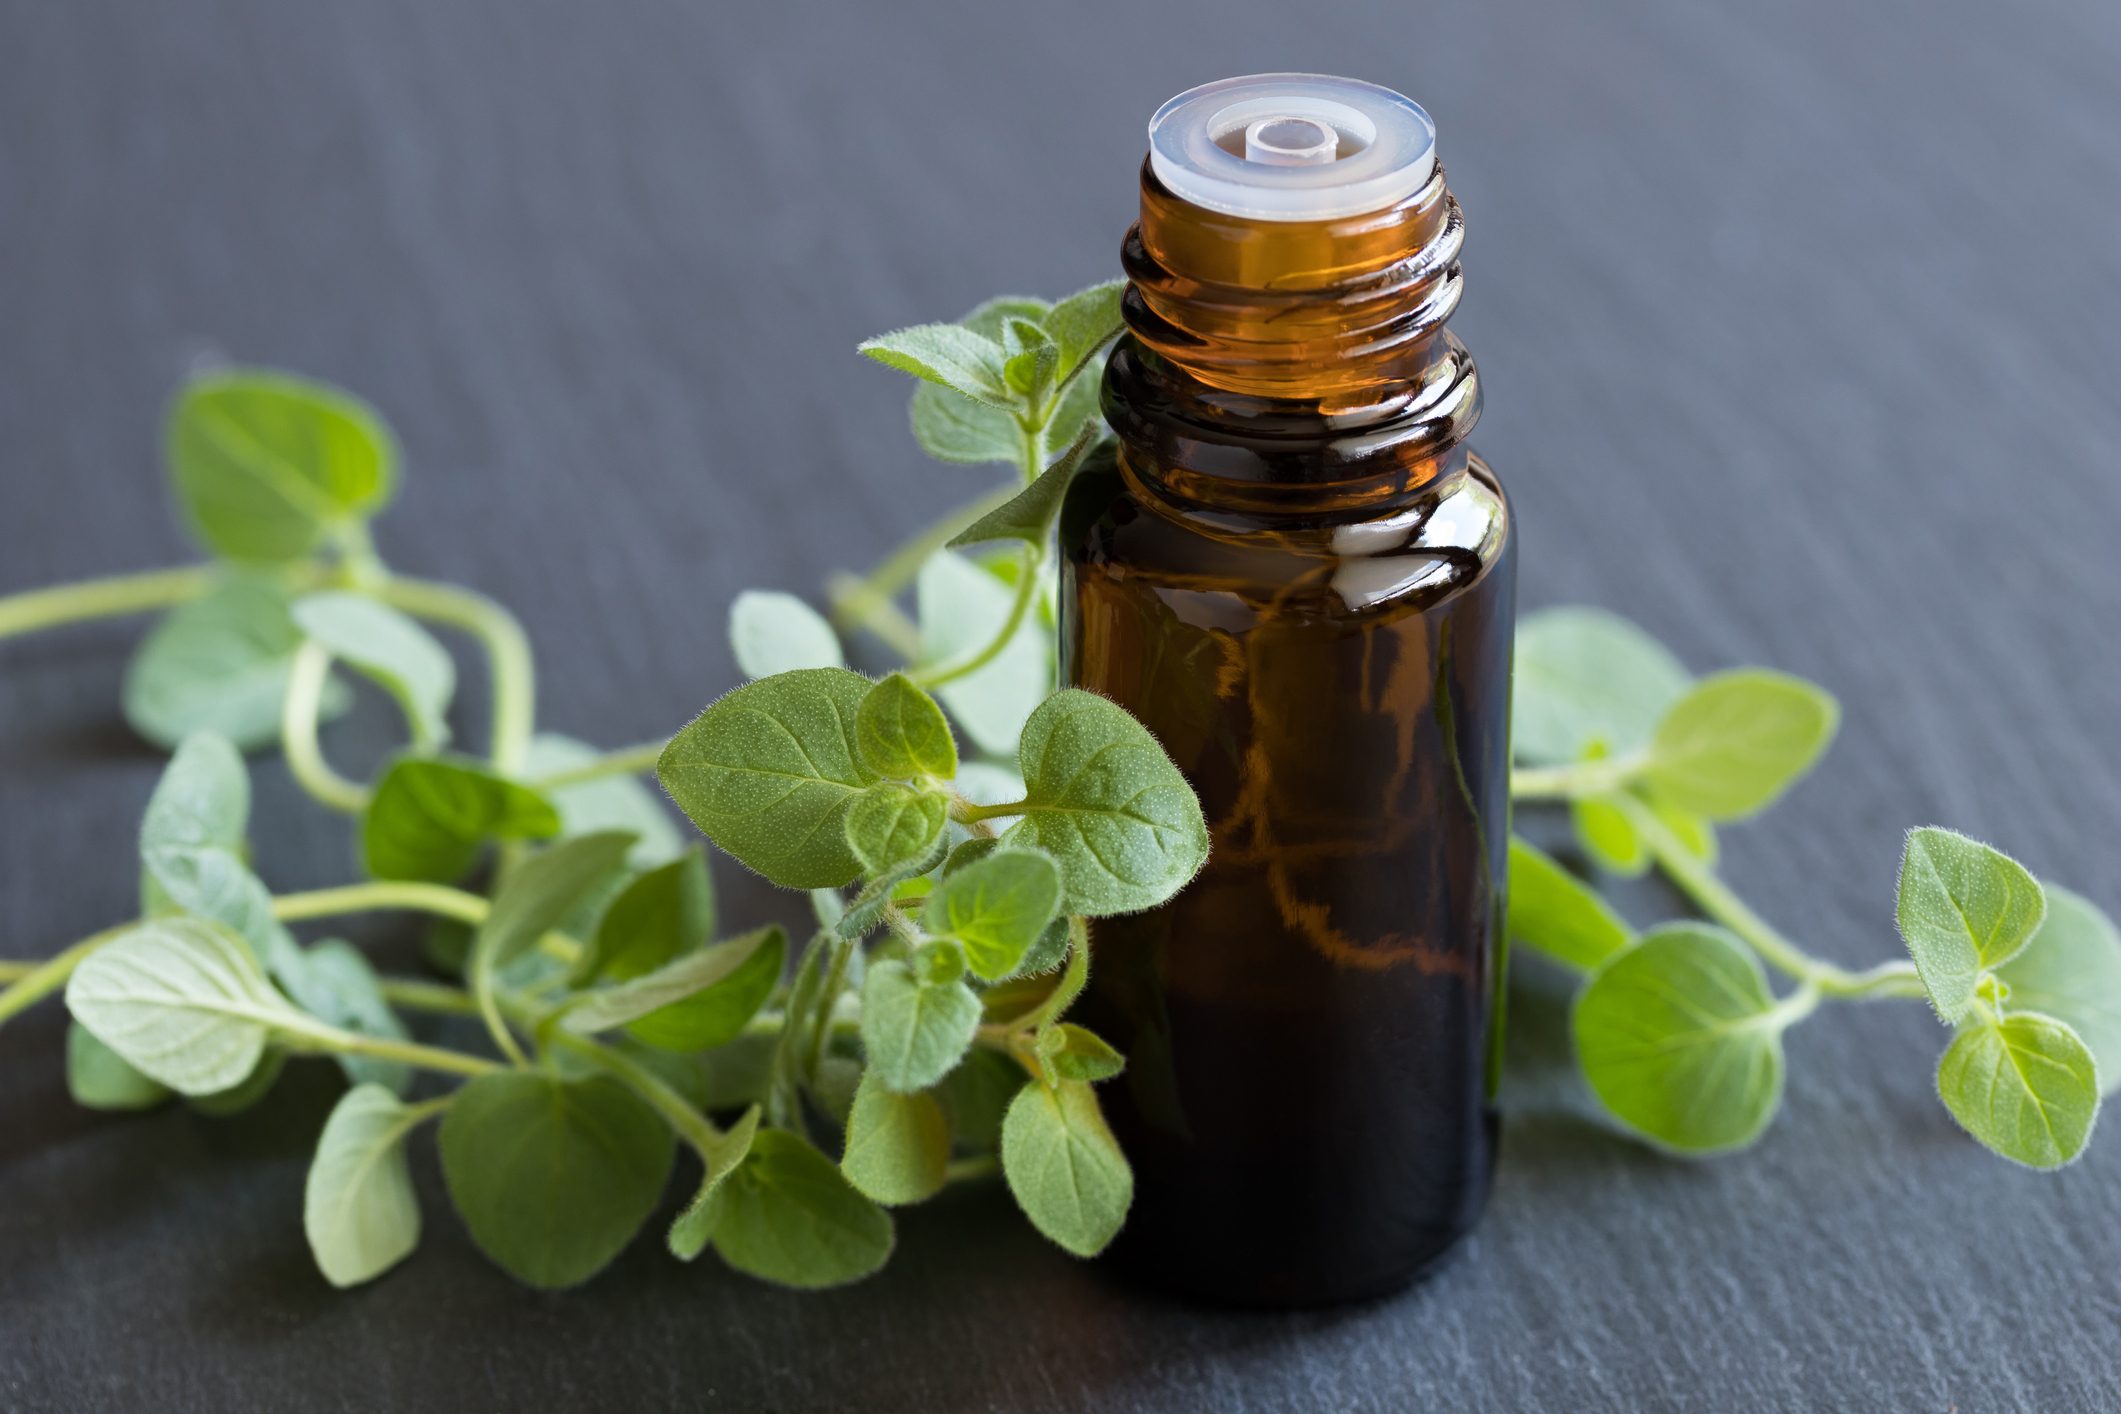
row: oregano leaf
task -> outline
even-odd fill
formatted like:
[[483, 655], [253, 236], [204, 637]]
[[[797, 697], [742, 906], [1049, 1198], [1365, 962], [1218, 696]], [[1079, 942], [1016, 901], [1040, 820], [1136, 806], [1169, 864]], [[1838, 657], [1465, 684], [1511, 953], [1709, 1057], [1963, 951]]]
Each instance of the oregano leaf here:
[[319, 1138], [306, 1181], [303, 1219], [305, 1234], [320, 1271], [333, 1286], [344, 1289], [375, 1278], [404, 1259], [418, 1246], [422, 1220], [404, 1149], [409, 1133], [432, 1112], [429, 1106], [405, 1106], [391, 1091], [374, 1084], [359, 1084], [345, 1093], [334, 1107]]
[[953, 549], [1010, 538], [1042, 548], [1054, 532], [1068, 489], [1098, 443], [1102, 428], [1085, 424], [1064, 451], [1032, 483], [1012, 499], [982, 516], [947, 542]]
[[482, 763], [467, 759], [402, 756], [392, 762], [376, 785], [361, 821], [362, 858], [369, 874], [377, 879], [453, 883], [470, 870], [489, 841], [545, 839], [560, 833], [562, 821], [552, 801], [541, 792], [497, 774]]
[[180, 915], [142, 922], [85, 957], [66, 986], [66, 1003], [73, 1017], [128, 1064], [168, 1088], [189, 1096], [211, 1095], [243, 1083], [256, 1069], [276, 1028], [301, 1025], [301, 1015], [271, 987], [249, 949], [222, 924]]
[[2093, 1054], [2105, 1094], [2121, 1086], [2121, 933], [2110, 919], [2085, 897], [2050, 883], [2043, 888], [2047, 907], [2044, 919], [2025, 948], [1996, 968], [1997, 975], [2008, 985], [2011, 1010], [2043, 1013], [2071, 1027]]
[[677, 1051], [708, 1050], [734, 1039], [768, 999], [782, 972], [787, 937], [775, 924], [681, 955], [648, 973], [586, 995], [564, 1014], [567, 1029], [588, 1035], [626, 1025], [631, 1034], [650, 1045]]
[[674, 1220], [665, 1240], [668, 1248], [679, 1260], [691, 1262], [705, 1249], [713, 1235], [711, 1222], [716, 1215], [712, 1199], [722, 1184], [749, 1153], [757, 1135], [762, 1113], [759, 1104], [753, 1102], [703, 1158], [704, 1172], [692, 1199]]
[[1121, 303], [1128, 282], [1114, 279], [1088, 287], [1058, 301], [1040, 318], [1045, 330], [1059, 346], [1059, 361], [1055, 376], [1065, 379], [1122, 330]]
[[1057, 917], [1062, 900], [1062, 877], [1052, 858], [1036, 848], [1004, 847], [991, 850], [945, 875], [922, 906], [921, 925], [924, 932], [961, 943], [971, 970], [986, 981], [998, 980], [1016, 971], [1030, 949]]
[[453, 1203], [480, 1249], [517, 1279], [546, 1290], [574, 1286], [601, 1271], [633, 1238], [661, 1196], [675, 1155], [675, 1136], [660, 1116], [623, 1084], [602, 1074], [575, 1080], [515, 1069], [478, 1076], [459, 1089], [441, 1125], [439, 1144], [444, 1176]]
[[[121, 695], [127, 722], [145, 739], [167, 750], [202, 729], [220, 734], [247, 752], [279, 743], [283, 702], [294, 658], [305, 638], [291, 617], [290, 598], [278, 584], [260, 573], [231, 574], [199, 598], [170, 611], [144, 639], [127, 668]], [[342, 715], [352, 700], [345, 683], [335, 677], [327, 681], [320, 703], [321, 720]]]
[[[636, 870], [649, 870], [676, 860], [687, 851], [689, 837], [675, 822], [664, 794], [634, 775], [613, 775], [539, 791], [553, 806], [560, 820], [559, 839], [612, 830], [627, 830], [637, 837], [627, 861]], [[556, 733], [540, 733], [532, 739], [524, 759], [523, 778], [534, 781], [587, 765], [604, 755], [598, 748]]]
[[1623, 807], [1611, 799], [1597, 796], [1573, 798], [1568, 804], [1575, 837], [1587, 856], [1599, 867], [1622, 877], [1639, 877], [1649, 869], [1650, 857], [1647, 845]]
[[714, 929], [714, 896], [712, 882], [703, 854], [695, 847], [668, 863], [635, 876], [610, 901], [571, 972], [570, 981], [577, 987], [596, 981], [624, 981], [644, 975], [709, 941]]
[[1060, 361], [1060, 348], [1035, 321], [1012, 317], [1003, 322], [1003, 379], [1008, 388], [1020, 397], [1035, 401], [1053, 376]]
[[739, 668], [750, 678], [764, 678], [798, 668], [844, 668], [845, 660], [837, 634], [827, 620], [801, 598], [778, 591], [745, 590], [731, 604], [728, 625], [729, 641]]
[[136, 1069], [76, 1020], [69, 1023], [67, 1034], [66, 1077], [70, 1098], [85, 1108], [107, 1111], [131, 1111], [151, 1108], [170, 1099], [173, 1090]]
[[817, 1289], [849, 1283], [876, 1272], [889, 1257], [895, 1239], [890, 1214], [854, 1188], [836, 1166], [805, 1139], [782, 1129], [768, 1129], [758, 1132], [747, 1155], [711, 1195], [704, 1220], [717, 1253], [735, 1270], [778, 1284], [801, 1289]]
[[922, 1202], [943, 1188], [951, 1147], [951, 1125], [938, 1098], [931, 1092], [895, 1093], [866, 1072], [855, 1092], [849, 1114], [841, 1170], [856, 1189], [878, 1203], [893, 1206]]
[[881, 782], [865, 789], [848, 808], [843, 821], [844, 840], [866, 873], [880, 873], [925, 855], [942, 836], [947, 820], [947, 803], [939, 793], [894, 782]]
[[2025, 868], [2003, 853], [1961, 834], [1938, 827], [1921, 827], [1908, 833], [1898, 880], [1896, 922], [1938, 1015], [1948, 1024], [1957, 1024], [1972, 1009], [1981, 972], [2006, 964], [2025, 947], [2040, 926], [2047, 907], [2041, 886]]
[[871, 688], [858, 707], [856, 722], [857, 751], [865, 764], [879, 776], [895, 779], [953, 779], [959, 768], [957, 747], [941, 708], [930, 696], [901, 673], [892, 673]]
[[1069, 1080], [1096, 1082], [1115, 1077], [1124, 1071], [1124, 1057], [1108, 1042], [1080, 1025], [1062, 1022], [1041, 1028], [1036, 1041], [1036, 1053], [1042, 1065], [1050, 1071], [1049, 1084]]
[[1002, 408], [1014, 407], [1015, 397], [1004, 373], [1004, 355], [998, 341], [954, 324], [929, 324], [899, 329], [861, 342], [857, 351], [877, 362], [953, 390], [975, 400]]
[[1707, 1155], [1746, 1147], [1758, 1138], [1779, 1106], [1783, 1084], [1782, 1019], [1753, 953], [1721, 927], [1680, 922], [1652, 929], [1633, 946], [1612, 955], [1592, 973], [1573, 1005], [1572, 1026], [1580, 1069], [1602, 1106], [1628, 1129], [1658, 1146], [1680, 1154]]
[[1003, 836], [1004, 842], [1035, 846], [1053, 857], [1062, 875], [1066, 912], [1094, 916], [1134, 912], [1161, 904], [1191, 880], [1207, 857], [1210, 842], [1205, 820], [1194, 793], [1145, 727], [1113, 703], [1078, 688], [1053, 694], [1027, 720], [1019, 753], [1027, 794], [1022, 816]]
[[955, 944], [927, 944], [914, 958], [880, 960], [869, 966], [862, 993], [861, 1033], [871, 1071], [883, 1085], [901, 1094], [927, 1089], [954, 1067], [971, 1044], [981, 1018], [980, 998], [958, 977], [939, 976], [936, 964], [942, 951], [955, 952]]
[[1514, 939], [1563, 964], [1586, 972], [1595, 968], [1634, 941], [1632, 931], [1601, 896], [1566, 871], [1557, 862], [1518, 836], [1511, 836], [1508, 869], [1507, 932]]
[[2097, 1062], [2081, 1038], [2066, 1023], [2032, 1012], [2020, 1012], [1996, 1021], [1982, 1020], [1960, 1031], [1941, 1058], [1937, 1074], [1938, 1095], [1956, 1120], [1983, 1145], [2003, 1157], [2036, 1169], [2054, 1169], [2075, 1160], [2088, 1142], [2097, 1114], [2101, 1089]]
[[1742, 669], [1716, 674], [1695, 685], [1668, 710], [1654, 732], [1643, 777], [1655, 797], [1713, 821], [1745, 818], [1770, 805], [1812, 766], [1829, 745], [1838, 726], [1839, 708], [1833, 697], [1802, 678], [1761, 669]]
[[1577, 761], [1594, 741], [1604, 741], [1617, 752], [1627, 753], [1647, 743], [1661, 718], [1686, 691], [1691, 678], [1667, 648], [1632, 622], [1602, 609], [1567, 605], [1526, 614], [1516, 630], [1512, 698], [1512, 748], [1521, 759], [1543, 762]]
[[973, 465], [995, 463], [1014, 466], [1020, 459], [1022, 433], [1010, 411], [971, 399], [946, 387], [924, 382], [913, 394], [909, 411], [910, 423], [918, 443], [929, 456], [947, 463]]
[[741, 863], [786, 888], [842, 887], [858, 875], [861, 865], [844, 838], [843, 817], [855, 798], [877, 778], [857, 757], [853, 725], [870, 680], [847, 670], [823, 668], [791, 671], [743, 685], [712, 704], [674, 737], [658, 761], [657, 774], [677, 803], [710, 840]]
[[[1027, 614], [1002, 650], [980, 669], [938, 687], [937, 693], [951, 716], [982, 751], [998, 754], [1014, 752], [1025, 719], [1052, 688], [1054, 670], [1050, 634], [1034, 615]], [[1015, 592], [994, 574], [947, 550], [932, 555], [919, 570], [915, 588], [920, 634], [920, 661], [925, 665], [952, 665], [985, 648], [1008, 622]]]
[[1122, 1227], [1133, 1196], [1133, 1172], [1106, 1123], [1093, 1090], [1085, 1081], [1067, 1080], [1052, 1088], [1034, 1082], [1023, 1087], [1009, 1106], [1001, 1129], [1001, 1156], [1005, 1178], [1020, 1207], [1040, 1232], [1074, 1255], [1088, 1258], [1100, 1252]]
[[166, 428], [166, 452], [179, 504], [196, 534], [215, 553], [237, 561], [283, 562], [306, 556], [328, 540], [374, 515], [387, 503], [395, 487], [397, 448], [388, 428], [368, 404], [327, 385], [274, 372], [238, 369], [197, 378], [185, 386], [172, 406]]
[[410, 724], [415, 742], [422, 746], [438, 745], [448, 740], [447, 712], [456, 688], [455, 664], [448, 652], [418, 621], [370, 596], [345, 590], [308, 594], [292, 603], [291, 614], [298, 628], [338, 658], [376, 682], [395, 699]]

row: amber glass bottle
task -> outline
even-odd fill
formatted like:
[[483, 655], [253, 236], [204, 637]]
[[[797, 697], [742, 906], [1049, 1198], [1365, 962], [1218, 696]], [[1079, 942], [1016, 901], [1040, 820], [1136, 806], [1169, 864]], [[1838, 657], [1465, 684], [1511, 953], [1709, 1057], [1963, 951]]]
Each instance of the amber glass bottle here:
[[1075, 482], [1063, 521], [1062, 643], [1066, 679], [1120, 702], [1150, 727], [1199, 792], [1214, 838], [1204, 874], [1162, 909], [1096, 923], [1084, 1020], [1126, 1051], [1130, 1068], [1102, 1094], [1137, 1177], [1136, 1203], [1113, 1257], [1154, 1281], [1225, 1302], [1309, 1305], [1400, 1288], [1469, 1229], [1483, 1202], [1494, 1157], [1493, 1070], [1500, 1034], [1514, 560], [1508, 501], [1466, 439], [1482, 403], [1474, 364], [1443, 324], [1459, 299], [1462, 218], [1435, 163], [1428, 117], [1397, 93], [1345, 80], [1272, 74], [1211, 85], [1173, 99], [1152, 123], [1139, 220], [1124, 242], [1127, 332], [1110, 358], [1102, 394], [1117, 453]]

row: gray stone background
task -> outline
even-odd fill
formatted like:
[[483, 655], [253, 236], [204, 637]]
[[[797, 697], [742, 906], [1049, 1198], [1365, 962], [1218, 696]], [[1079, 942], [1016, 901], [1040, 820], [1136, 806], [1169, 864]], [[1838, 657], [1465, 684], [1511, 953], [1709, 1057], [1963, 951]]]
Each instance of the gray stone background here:
[[[1227, 74], [1279, 68], [1353, 72], [1425, 102], [1471, 225], [1461, 332], [1483, 363], [1490, 408], [1477, 440], [1518, 498], [1527, 604], [1592, 600], [1642, 620], [1697, 668], [1765, 661], [1831, 685], [1848, 712], [1828, 765], [1761, 823], [1727, 832], [1729, 876], [1794, 936], [1850, 964], [1892, 955], [1891, 884], [1902, 829], [1933, 819], [1981, 835], [2117, 909], [2121, 579], [2111, 541], [2121, 518], [2121, 8], [2088, 0], [1331, 4], [558, 3], [0, 0], [0, 592], [185, 556], [158, 489], [158, 406], [200, 356], [279, 364], [354, 387], [383, 408], [407, 447], [407, 487], [378, 533], [396, 564], [490, 590], [522, 612], [544, 663], [542, 721], [616, 745], [668, 731], [733, 679], [722, 614], [740, 587], [807, 589], [978, 489], [986, 472], [926, 465], [904, 430], [904, 382], [853, 357], [858, 338], [1020, 287], [1053, 295], [1114, 273], [1149, 112], [1172, 91]], [[66, 1101], [55, 1006], [0, 1030], [0, 1406], [24, 1410], [926, 1409], [2098, 1409], [2121, 1403], [2121, 1141], [2112, 1125], [2058, 1178], [2015, 1171], [1960, 1137], [1931, 1094], [1942, 1031], [1917, 1006], [1830, 1009], [1793, 1035], [1787, 1111], [1755, 1151], [1700, 1167], [1661, 1161], [1603, 1131], [1554, 1061], [1561, 991], [1532, 971], [1522, 985], [1504, 1164], [1488, 1221], [1455, 1266], [1398, 1300], [1284, 1317], [1201, 1312], [1128, 1292], [1044, 1245], [990, 1187], [911, 1214], [886, 1275], [833, 1295], [789, 1296], [639, 1246], [592, 1286], [557, 1299], [520, 1291], [474, 1253], [420, 1154], [429, 1230], [418, 1257], [375, 1286], [336, 1295], [313, 1273], [300, 1234], [301, 1173], [337, 1079], [309, 1063], [245, 1118], [93, 1117]], [[157, 768], [114, 707], [133, 625], [109, 624], [0, 646], [0, 954], [39, 956], [128, 912], [131, 833]], [[349, 838], [262, 766], [260, 868], [286, 889], [346, 878]], [[341, 728], [332, 749], [355, 767], [389, 738], [379, 710]], [[718, 876], [740, 921], [790, 908], [725, 865]], [[407, 931], [384, 920], [358, 935], [403, 965]], [[1638, 922], [1674, 907], [1646, 887], [1627, 896]]]

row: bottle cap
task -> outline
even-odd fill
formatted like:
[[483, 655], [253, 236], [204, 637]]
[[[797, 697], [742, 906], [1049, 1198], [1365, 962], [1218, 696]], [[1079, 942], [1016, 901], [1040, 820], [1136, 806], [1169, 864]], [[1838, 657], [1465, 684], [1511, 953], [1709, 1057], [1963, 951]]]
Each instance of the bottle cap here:
[[1389, 207], [1424, 187], [1434, 170], [1434, 124], [1423, 109], [1394, 90], [1356, 80], [1320, 75], [1284, 73], [1230, 78], [1191, 89], [1164, 103], [1149, 123], [1150, 159], [1154, 175], [1179, 198], [1210, 210], [1261, 220], [1295, 221], [1343, 218]]

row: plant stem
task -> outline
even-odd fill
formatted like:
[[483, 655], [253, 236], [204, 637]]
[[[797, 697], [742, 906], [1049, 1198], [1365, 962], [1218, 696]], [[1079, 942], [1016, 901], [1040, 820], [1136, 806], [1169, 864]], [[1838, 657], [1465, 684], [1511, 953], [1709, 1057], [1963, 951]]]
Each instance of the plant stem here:
[[313, 641], [304, 641], [293, 658], [282, 706], [282, 749], [292, 775], [308, 794], [329, 808], [352, 814], [364, 812], [370, 800], [370, 791], [338, 774], [324, 757], [317, 734], [322, 696], [333, 659], [328, 649]]
[[530, 784], [539, 790], [551, 791], [615, 776], [641, 774], [653, 771], [662, 752], [668, 743], [666, 739], [612, 751], [578, 765], [534, 780]]
[[1001, 1169], [996, 1155], [985, 1154], [952, 1159], [945, 1165], [944, 1178], [946, 1184], [978, 1180], [996, 1175]]
[[621, 1052], [571, 1032], [555, 1029], [550, 1036], [553, 1043], [603, 1068], [624, 1083], [659, 1112], [712, 1169], [724, 1133], [662, 1079]]
[[950, 808], [950, 816], [955, 822], [969, 826], [976, 826], [985, 821], [996, 818], [1023, 815], [1030, 807], [1027, 799], [990, 805], [976, 803], [960, 795], [954, 796]]
[[1641, 771], [1645, 759], [1639, 753], [1628, 756], [1583, 762], [1565, 766], [1513, 769], [1510, 778], [1510, 794], [1515, 800], [1560, 800], [1617, 791], [1627, 786]]
[[[818, 1000], [818, 1012], [802, 1072], [805, 1082], [814, 1084], [833, 1029], [832, 1021], [853, 954], [859, 945], [856, 940], [834, 936], [834, 950]], [[887, 915], [893, 910], [887, 905]]]
[[[475, 927], [484, 922], [491, 905], [487, 899], [453, 887], [412, 881], [378, 881], [273, 897], [273, 915], [282, 921], [296, 921], [364, 912], [406, 910], [454, 919]], [[558, 960], [571, 963], [580, 955], [581, 943], [557, 930], [540, 938], [539, 949]]]
[[12, 983], [33, 973], [44, 964], [33, 961], [0, 961], [0, 983]]
[[1707, 864], [1690, 852], [1671, 829], [1645, 804], [1631, 794], [1620, 791], [1607, 799], [1626, 816], [1663, 872], [1708, 917], [1732, 931], [1770, 965], [1826, 994], [1844, 999], [1921, 995], [1920, 983], [1911, 964], [1898, 961], [1855, 973], [1811, 956], [1792, 943], [1743, 901]]
[[420, 1011], [476, 1017], [478, 1009], [475, 999], [466, 991], [422, 979], [386, 976], [379, 979], [380, 991], [385, 1000], [394, 1006]]
[[914, 580], [923, 564], [962, 529], [1015, 496], [1020, 488], [1006, 484], [952, 510], [895, 549], [869, 573], [858, 578], [847, 576], [828, 595], [833, 626], [844, 633], [872, 626], [872, 617], [878, 604], [889, 606], [893, 598]]
[[835, 573], [826, 579], [826, 593], [836, 626], [844, 619], [849, 626], [839, 631], [847, 634], [859, 629], [870, 632], [908, 662], [920, 657], [920, 638], [917, 624], [900, 610], [892, 598], [876, 590], [860, 578], [849, 574]]
[[0, 1024], [63, 987], [80, 961], [133, 926], [129, 923], [91, 935], [44, 962], [35, 965], [0, 992]]
[[477, 1076], [497, 1072], [508, 1067], [490, 1059], [431, 1045], [364, 1035], [321, 1025], [311, 1029], [285, 1033], [300, 1043], [292, 1049], [344, 1053], [397, 1061], [426, 1069], [467, 1076]]
[[378, 598], [407, 613], [464, 630], [480, 640], [487, 655], [491, 677], [492, 721], [489, 755], [496, 770], [507, 776], [521, 772], [535, 724], [535, 679], [531, 648], [518, 620], [503, 605], [481, 594], [452, 585], [393, 575], [385, 578], [373, 588]]
[[128, 615], [172, 606], [200, 596], [213, 584], [215, 568], [206, 564], [93, 579], [0, 597], [0, 640], [70, 623]]
[[998, 632], [977, 652], [953, 664], [910, 668], [906, 675], [919, 686], [931, 690], [966, 677], [978, 671], [999, 656], [1014, 638], [1041, 590], [1045, 573], [1047, 554], [1044, 545], [1028, 550], [1023, 572], [1016, 586], [1008, 615]]

